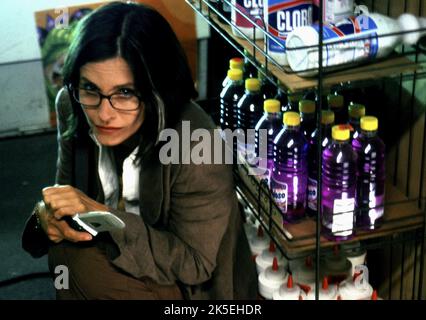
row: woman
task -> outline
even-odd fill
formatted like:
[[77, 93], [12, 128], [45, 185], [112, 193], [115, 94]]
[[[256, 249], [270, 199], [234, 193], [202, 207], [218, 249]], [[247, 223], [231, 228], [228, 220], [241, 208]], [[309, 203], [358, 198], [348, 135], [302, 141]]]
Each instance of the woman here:
[[[40, 256], [48, 252], [52, 274], [57, 266], [66, 266], [69, 271], [69, 289], [57, 289], [57, 298], [64, 299], [249, 299], [257, 297], [256, 274], [242, 227], [233, 185], [232, 172], [230, 166], [219, 164], [161, 164], [158, 153], [163, 144], [159, 133], [165, 128], [174, 128], [183, 140], [182, 123], [189, 120], [192, 130], [203, 128], [213, 132], [214, 126], [207, 114], [191, 100], [196, 94], [186, 58], [172, 29], [160, 14], [148, 6], [122, 3], [110, 3], [93, 12], [80, 23], [66, 59], [63, 72], [65, 89], [60, 92], [57, 99], [59, 153], [57, 167], [56, 185], [42, 189], [43, 201], [38, 204], [27, 224], [23, 237], [23, 247], [34, 256]], [[100, 234], [96, 237], [70, 228], [64, 217], [96, 210], [109, 211], [125, 222], [125, 229]], [[178, 155], [181, 160], [189, 155], [182, 149]]]

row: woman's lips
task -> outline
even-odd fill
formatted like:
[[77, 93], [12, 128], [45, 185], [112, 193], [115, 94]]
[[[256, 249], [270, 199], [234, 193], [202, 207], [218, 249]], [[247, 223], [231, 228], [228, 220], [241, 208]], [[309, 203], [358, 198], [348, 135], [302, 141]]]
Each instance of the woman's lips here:
[[114, 127], [110, 127], [96, 126], [98, 132], [100, 133], [107, 134], [111, 134], [116, 132], [120, 130], [121, 128]]

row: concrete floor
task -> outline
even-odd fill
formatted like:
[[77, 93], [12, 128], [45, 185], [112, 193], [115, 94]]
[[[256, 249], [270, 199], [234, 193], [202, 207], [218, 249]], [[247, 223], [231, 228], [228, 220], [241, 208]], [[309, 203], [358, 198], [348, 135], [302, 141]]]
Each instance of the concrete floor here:
[[[56, 137], [54, 133], [5, 139], [0, 140], [0, 213], [2, 222], [0, 224], [0, 283], [5, 280], [34, 273], [48, 272], [47, 257], [34, 259], [21, 248], [21, 234], [26, 220], [31, 213], [33, 206], [41, 196], [41, 188], [54, 183], [56, 156]], [[0, 300], [11, 300], [55, 299], [52, 279], [45, 277], [29, 279], [5, 286], [0, 286]]]

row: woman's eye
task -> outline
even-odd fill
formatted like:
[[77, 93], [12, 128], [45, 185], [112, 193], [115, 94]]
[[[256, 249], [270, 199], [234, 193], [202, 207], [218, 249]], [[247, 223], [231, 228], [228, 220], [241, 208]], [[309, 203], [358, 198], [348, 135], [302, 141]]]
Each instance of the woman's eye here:
[[133, 90], [131, 89], [123, 88], [118, 91], [118, 92], [121, 96], [126, 97], [131, 97], [135, 95]]
[[87, 83], [85, 83], [81, 85], [80, 88], [87, 91], [93, 91], [93, 92], [97, 91], [96, 85], [95, 87], [93, 84]]

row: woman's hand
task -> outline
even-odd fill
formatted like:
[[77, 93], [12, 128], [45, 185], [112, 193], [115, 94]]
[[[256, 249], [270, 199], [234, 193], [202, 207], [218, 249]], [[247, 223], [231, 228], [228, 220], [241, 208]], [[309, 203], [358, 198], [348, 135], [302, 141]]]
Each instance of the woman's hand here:
[[66, 221], [60, 220], [65, 216], [71, 216], [77, 213], [82, 213], [90, 211], [107, 211], [108, 209], [106, 205], [101, 204], [90, 198], [78, 189], [65, 185], [67, 186], [56, 186], [44, 188], [42, 192], [45, 205], [47, 210], [43, 210], [40, 214], [39, 217], [41, 225], [50, 240], [57, 243], [65, 239], [73, 242], [88, 241], [92, 239], [92, 237], [89, 233], [76, 231], [70, 227]]

